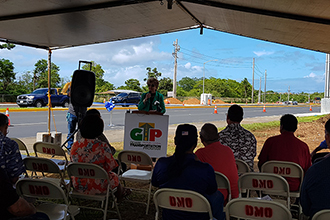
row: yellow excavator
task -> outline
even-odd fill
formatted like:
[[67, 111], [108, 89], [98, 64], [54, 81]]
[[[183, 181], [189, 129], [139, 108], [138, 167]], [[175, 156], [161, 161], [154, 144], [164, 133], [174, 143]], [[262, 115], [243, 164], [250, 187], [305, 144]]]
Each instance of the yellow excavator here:
[[72, 82], [71, 81], [67, 83], [63, 86], [62, 90], [61, 88], [56, 88], [56, 89], [58, 93], [58, 94], [67, 95], [69, 95], [67, 93], [68, 89], [71, 85]]

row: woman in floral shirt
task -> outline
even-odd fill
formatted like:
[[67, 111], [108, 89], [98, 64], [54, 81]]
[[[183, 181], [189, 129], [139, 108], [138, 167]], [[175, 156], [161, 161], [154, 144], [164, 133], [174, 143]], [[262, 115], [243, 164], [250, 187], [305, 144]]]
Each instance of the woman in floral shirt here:
[[[117, 174], [113, 173], [111, 170], [117, 167], [118, 165], [111, 153], [111, 150], [108, 144], [97, 139], [96, 138], [103, 132], [104, 126], [103, 120], [99, 117], [95, 115], [87, 115], [82, 121], [80, 125], [80, 130], [82, 137], [80, 140], [75, 142], [72, 146], [71, 153], [71, 162], [80, 162], [97, 164], [103, 168], [107, 171], [110, 180], [110, 184], [113, 190], [116, 186], [117, 188], [116, 195], [118, 199], [122, 198], [123, 193], [127, 194], [127, 190], [125, 190], [120, 184]], [[74, 178], [73, 183], [74, 189], [78, 191], [85, 194], [92, 194], [90, 195], [105, 193], [107, 188], [107, 184], [108, 184], [106, 180], [93, 179]]]

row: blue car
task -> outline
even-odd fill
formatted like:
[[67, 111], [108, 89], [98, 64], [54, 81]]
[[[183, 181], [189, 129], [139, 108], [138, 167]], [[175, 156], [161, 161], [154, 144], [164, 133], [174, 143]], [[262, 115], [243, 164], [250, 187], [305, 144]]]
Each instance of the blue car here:
[[116, 104], [119, 103], [121, 103], [123, 107], [131, 105], [138, 105], [139, 101], [140, 101], [141, 97], [140, 93], [136, 93], [133, 92], [129, 93], [121, 93], [116, 96], [113, 97], [109, 100]]

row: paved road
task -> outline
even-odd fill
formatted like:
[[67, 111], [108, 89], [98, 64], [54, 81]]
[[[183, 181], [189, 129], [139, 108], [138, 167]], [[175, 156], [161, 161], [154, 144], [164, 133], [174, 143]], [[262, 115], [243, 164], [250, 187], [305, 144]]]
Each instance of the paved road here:
[[[9, 137], [15, 137], [19, 138], [28, 137], [36, 137], [36, 132], [46, 132], [48, 129], [47, 121], [48, 121], [48, 111], [39, 111], [33, 112], [10, 112], [11, 127], [9, 129]], [[217, 110], [218, 114], [213, 114], [214, 110], [214, 107], [196, 108], [186, 107], [182, 108], [168, 109], [166, 113], [170, 116], [170, 125], [184, 123], [202, 122], [225, 121], [225, 113], [227, 112], [228, 106], [218, 106]], [[262, 105], [260, 107], [244, 107], [244, 119], [251, 118], [269, 116], [274, 116], [282, 115], [286, 113], [296, 114], [303, 113], [310, 113], [309, 106], [301, 107], [302, 106], [294, 107], [267, 107], [264, 113]], [[100, 110], [105, 124], [105, 130], [123, 130], [126, 110], [124, 109], [114, 109], [112, 112], [112, 121], [113, 127], [109, 127], [111, 114], [105, 110]], [[55, 124], [57, 132], [61, 132], [66, 135], [67, 133], [67, 124], [65, 117], [68, 110], [55, 110], [51, 120], [51, 130], [55, 131]], [[320, 113], [320, 107], [313, 107], [313, 113]], [[54, 125], [53, 118], [56, 120]]]

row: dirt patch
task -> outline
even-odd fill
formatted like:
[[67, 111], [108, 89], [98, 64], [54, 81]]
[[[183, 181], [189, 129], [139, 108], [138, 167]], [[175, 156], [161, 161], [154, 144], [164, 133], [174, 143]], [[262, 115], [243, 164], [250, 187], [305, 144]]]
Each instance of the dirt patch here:
[[219, 99], [215, 99], [214, 102], [214, 104], [225, 104], [225, 102]]
[[175, 98], [168, 98], [164, 100], [165, 103], [170, 104], [181, 104], [183, 103], [179, 100]]
[[200, 104], [200, 101], [199, 100], [195, 98], [190, 98], [192, 99], [184, 100], [183, 103], [186, 104]]

